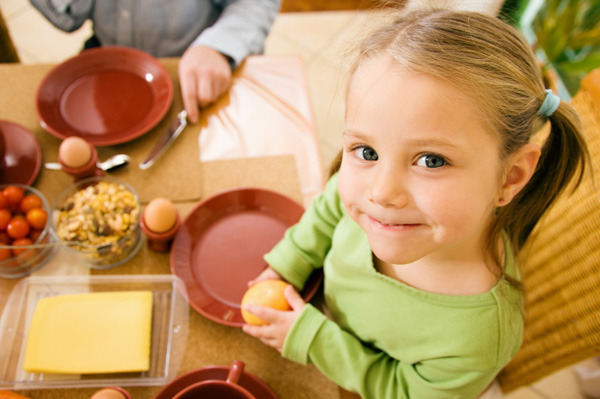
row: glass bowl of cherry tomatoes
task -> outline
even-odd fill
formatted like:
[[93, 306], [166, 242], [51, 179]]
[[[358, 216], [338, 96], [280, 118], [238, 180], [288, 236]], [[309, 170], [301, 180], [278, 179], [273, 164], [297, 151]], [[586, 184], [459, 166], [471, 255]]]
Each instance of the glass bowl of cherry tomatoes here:
[[50, 207], [46, 199], [41, 192], [32, 187], [18, 184], [0, 185], [0, 277], [9, 278], [17, 278], [25, 276], [44, 266], [53, 254], [56, 248], [52, 243], [48, 218]]

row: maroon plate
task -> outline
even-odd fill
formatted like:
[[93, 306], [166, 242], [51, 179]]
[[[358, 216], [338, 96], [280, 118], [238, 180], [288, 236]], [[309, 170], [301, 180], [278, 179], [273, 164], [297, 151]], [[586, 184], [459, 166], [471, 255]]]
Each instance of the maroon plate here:
[[[201, 314], [214, 321], [226, 325], [240, 327], [244, 324], [240, 309], [240, 304], [248, 282], [258, 276], [267, 265], [262, 257], [283, 237], [285, 230], [299, 220], [304, 210], [302, 206], [289, 198], [273, 191], [254, 188], [241, 188], [222, 192], [201, 202], [187, 217], [176, 234], [171, 251], [171, 271], [185, 282], [190, 305]], [[322, 278], [322, 273], [314, 273], [307, 282], [301, 294], [305, 300], [309, 300], [315, 293]]]
[[0, 120], [0, 134], [4, 144], [4, 156], [0, 161], [0, 184], [12, 184], [16, 183], [26, 185], [32, 185], [40, 170], [42, 157], [41, 147], [34, 134], [22, 126], [15, 123], [4, 120]]
[[[207, 366], [207, 367], [189, 372], [180, 376], [172, 381], [160, 390], [153, 399], [171, 399], [179, 392], [185, 388], [195, 383], [207, 380], [217, 379], [218, 380], [226, 380], [230, 368], [222, 366]], [[272, 389], [260, 379], [252, 374], [244, 371], [238, 383], [241, 386], [251, 393], [257, 398], [264, 399], [278, 399], [278, 397]]]
[[114, 46], [107, 46], [87, 50], [53, 68], [39, 86], [37, 94], [36, 110], [42, 126], [55, 136], [62, 139], [72, 136], [79, 136], [98, 146], [118, 144], [134, 139], [147, 132], [162, 119], [170, 107], [173, 96], [173, 85], [167, 70], [152, 56], [137, 49]]

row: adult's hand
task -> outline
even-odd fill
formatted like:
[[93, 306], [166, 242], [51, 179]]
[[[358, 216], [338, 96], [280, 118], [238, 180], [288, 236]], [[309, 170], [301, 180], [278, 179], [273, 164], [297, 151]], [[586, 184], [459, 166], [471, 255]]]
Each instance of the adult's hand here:
[[189, 120], [193, 123], [198, 122], [198, 110], [214, 102], [228, 89], [231, 79], [231, 68], [225, 56], [217, 51], [211, 48], [203, 46], [192, 46], [185, 51], [179, 63], [179, 76], [184, 106]]

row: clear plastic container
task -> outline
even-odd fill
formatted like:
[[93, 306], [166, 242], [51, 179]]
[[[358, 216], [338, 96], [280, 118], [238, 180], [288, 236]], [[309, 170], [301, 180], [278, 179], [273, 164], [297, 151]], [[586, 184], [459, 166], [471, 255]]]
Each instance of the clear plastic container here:
[[[175, 275], [113, 275], [111, 276], [31, 276], [24, 279], [15, 286], [7, 302], [0, 320], [0, 388], [18, 389], [67, 388], [110, 386], [158, 386], [166, 384], [176, 376], [183, 356], [188, 333], [189, 307], [186, 298], [185, 284]], [[29, 327], [33, 313], [40, 299], [58, 295], [95, 292], [138, 291], [147, 289], [153, 293], [153, 307], [151, 337], [150, 370], [142, 372], [99, 374], [76, 374], [30, 373], [22, 370]]]

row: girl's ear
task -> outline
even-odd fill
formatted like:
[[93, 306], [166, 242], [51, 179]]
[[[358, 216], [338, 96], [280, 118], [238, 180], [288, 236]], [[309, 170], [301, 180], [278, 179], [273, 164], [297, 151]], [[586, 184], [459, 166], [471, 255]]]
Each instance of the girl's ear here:
[[503, 182], [498, 197], [497, 203], [501, 206], [508, 204], [521, 190], [527, 183], [535, 172], [537, 164], [541, 154], [540, 146], [532, 143], [528, 143], [521, 148], [514, 154], [510, 157]]

